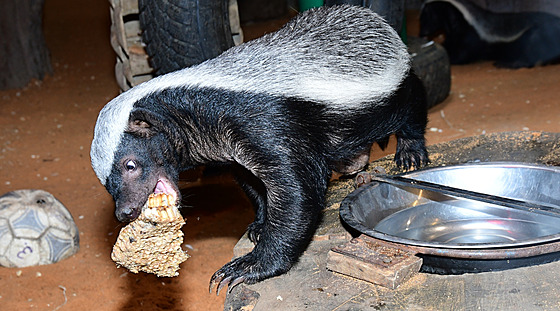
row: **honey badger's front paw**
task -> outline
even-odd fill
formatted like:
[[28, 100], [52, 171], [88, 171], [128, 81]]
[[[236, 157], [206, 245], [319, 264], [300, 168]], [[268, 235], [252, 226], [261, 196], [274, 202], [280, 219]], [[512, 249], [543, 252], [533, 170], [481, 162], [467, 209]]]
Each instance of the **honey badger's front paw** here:
[[214, 273], [210, 281], [209, 290], [211, 293], [213, 287], [216, 286], [216, 290], [217, 296], [224, 286], [228, 285], [228, 291], [240, 283], [253, 284], [264, 279], [275, 276], [287, 271], [291, 265], [279, 263], [279, 259], [271, 262], [272, 258], [266, 258], [267, 256], [255, 256], [254, 251], [246, 255], [233, 260]]

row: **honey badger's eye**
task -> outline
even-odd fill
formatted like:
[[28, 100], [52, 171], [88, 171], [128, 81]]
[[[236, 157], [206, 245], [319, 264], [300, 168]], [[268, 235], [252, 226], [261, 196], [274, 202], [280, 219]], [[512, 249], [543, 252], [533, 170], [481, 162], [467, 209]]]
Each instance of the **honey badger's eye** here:
[[129, 171], [133, 171], [135, 170], [137, 166], [136, 162], [132, 160], [128, 160], [127, 162], [126, 160], [124, 167], [125, 165], [125, 168]]

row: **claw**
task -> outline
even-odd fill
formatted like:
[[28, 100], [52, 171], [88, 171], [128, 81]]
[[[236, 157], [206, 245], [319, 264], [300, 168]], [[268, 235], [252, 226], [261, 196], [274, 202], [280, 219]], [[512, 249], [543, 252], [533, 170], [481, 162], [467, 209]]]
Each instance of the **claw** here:
[[[236, 258], [217, 271], [210, 279], [209, 292], [212, 293], [212, 289], [216, 286], [216, 295], [219, 295], [222, 289], [227, 285], [229, 293], [235, 287], [241, 283], [253, 284], [264, 279], [275, 276], [287, 271], [290, 266], [290, 262], [284, 262], [280, 268], [269, 270], [270, 267], [263, 266], [263, 262], [262, 258], [268, 258], [268, 253], [263, 257], [258, 246], [262, 244], [257, 244], [257, 247], [252, 252], [241, 257]], [[264, 260], [264, 262], [268, 262], [268, 260]]]
[[256, 233], [255, 231], [251, 231], [248, 236], [249, 240], [254, 244], [256, 245], [259, 239], [260, 235], [261, 234]]
[[229, 284], [232, 278], [233, 277], [229, 276], [220, 281], [217, 288], [216, 293], [217, 297], [218, 296], [221, 290], [225, 285]]
[[225, 287], [227, 284], [228, 288], [228, 294], [232, 289], [239, 284], [244, 282], [246, 278], [244, 276], [238, 277], [234, 279], [230, 276], [224, 278], [224, 274], [223, 273], [218, 276], [213, 276], [210, 282], [209, 288], [209, 292], [212, 293], [212, 289], [217, 283], [216, 293], [217, 297], [221, 291], [221, 289]]
[[248, 237], [251, 242], [255, 245], [257, 244], [260, 239], [261, 234], [262, 230], [261, 225], [256, 224], [256, 222], [254, 222], [248, 226]]
[[233, 288], [239, 284], [244, 282], [245, 281], [245, 277], [241, 276], [242, 277], [239, 277], [230, 282], [230, 284], [228, 286], [228, 293], [230, 293]]
[[215, 273], [212, 277], [210, 281], [209, 288], [209, 293], [212, 293], [212, 288], [213, 288], [215, 284], [220, 284], [223, 279], [225, 275], [224, 273], [217, 274]]
[[415, 154], [413, 156], [407, 157], [401, 156], [397, 158], [396, 156], [395, 161], [397, 167], [405, 169], [407, 171], [412, 169], [413, 168], [417, 169], [429, 163], [430, 163], [429, 158], [425, 155], [419, 154], [421, 155]]

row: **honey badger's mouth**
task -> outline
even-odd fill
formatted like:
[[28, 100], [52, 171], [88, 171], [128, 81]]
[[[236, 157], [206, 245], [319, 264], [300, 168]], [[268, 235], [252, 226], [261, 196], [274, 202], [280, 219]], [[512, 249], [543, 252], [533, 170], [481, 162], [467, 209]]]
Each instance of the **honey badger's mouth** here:
[[178, 196], [178, 192], [170, 181], [164, 178], [160, 178], [157, 182], [153, 192], [155, 194], [165, 194], [173, 197], [173, 202], [178, 202], [179, 197]]

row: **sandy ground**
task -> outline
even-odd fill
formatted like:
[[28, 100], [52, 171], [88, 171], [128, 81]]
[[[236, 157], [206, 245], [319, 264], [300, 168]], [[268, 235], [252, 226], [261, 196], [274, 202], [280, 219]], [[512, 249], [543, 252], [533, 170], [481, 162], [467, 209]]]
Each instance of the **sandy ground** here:
[[[182, 210], [188, 223], [184, 230], [186, 243], [190, 245], [192, 258], [183, 264], [178, 278], [160, 278], [145, 274], [132, 274], [117, 268], [110, 258], [110, 251], [121, 226], [113, 216], [114, 206], [111, 198], [97, 180], [89, 164], [89, 147], [98, 110], [119, 92], [113, 73], [115, 58], [109, 44], [109, 6], [105, 0], [83, 1], [47, 0], [45, 10], [45, 34], [52, 56], [54, 74], [43, 81], [34, 81], [23, 89], [0, 91], [0, 141], [2, 146], [0, 154], [0, 193], [18, 189], [34, 188], [49, 191], [65, 204], [73, 215], [79, 228], [81, 247], [76, 255], [57, 264], [19, 269], [0, 268], [0, 310], [222, 310], [225, 295], [208, 294], [208, 282], [212, 273], [231, 259], [233, 246], [251, 221], [253, 212], [247, 201], [236, 186], [226, 180], [215, 179], [198, 187], [189, 188], [185, 193], [187, 206]], [[560, 65], [518, 70], [495, 69], [489, 62], [452, 67], [452, 91], [447, 101], [431, 109], [427, 135], [428, 145], [463, 137], [494, 132], [527, 130], [536, 131], [560, 131], [560, 105], [557, 98], [560, 74]], [[377, 150], [372, 157], [376, 158], [385, 154]]]

